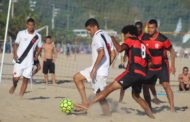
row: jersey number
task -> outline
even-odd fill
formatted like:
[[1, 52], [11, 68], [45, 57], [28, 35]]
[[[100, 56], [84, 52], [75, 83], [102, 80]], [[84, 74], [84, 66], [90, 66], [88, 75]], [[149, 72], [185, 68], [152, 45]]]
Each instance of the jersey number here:
[[144, 44], [141, 44], [141, 55], [143, 59], [146, 58], [146, 48]]

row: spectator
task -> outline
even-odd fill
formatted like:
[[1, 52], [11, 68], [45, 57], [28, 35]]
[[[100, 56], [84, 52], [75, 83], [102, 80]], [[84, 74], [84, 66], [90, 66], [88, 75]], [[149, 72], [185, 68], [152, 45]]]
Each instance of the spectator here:
[[181, 75], [180, 73], [178, 80], [179, 78], [179, 90], [182, 91], [189, 91], [190, 89], [190, 76], [188, 67], [184, 66], [186, 67], [183, 67], [183, 71]]

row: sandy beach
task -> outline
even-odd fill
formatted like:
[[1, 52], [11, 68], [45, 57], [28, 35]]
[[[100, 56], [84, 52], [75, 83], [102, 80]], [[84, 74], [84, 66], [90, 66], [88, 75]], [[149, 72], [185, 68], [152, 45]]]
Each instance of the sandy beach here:
[[[188, 122], [190, 113], [190, 92], [179, 92], [178, 89], [176, 79], [183, 66], [185, 65], [189, 66], [188, 63], [188, 59], [181, 59], [177, 59], [176, 64], [177, 71], [176, 76], [171, 76], [171, 82], [175, 100], [176, 112], [172, 113], [169, 111], [167, 98], [164, 93], [163, 89], [159, 84], [156, 86], [159, 98], [164, 102], [159, 105], [153, 104], [153, 107], [156, 119], [151, 119], [147, 117], [139, 105], [132, 99], [131, 94], [131, 89], [127, 90], [123, 103], [118, 103], [119, 95], [119, 91], [112, 93], [108, 98], [112, 111], [112, 115], [108, 117], [102, 115], [101, 109], [98, 103], [91, 107], [88, 111], [88, 115], [67, 115], [59, 110], [59, 103], [61, 99], [65, 98], [69, 98], [78, 104], [80, 101], [80, 97], [75, 85], [72, 80], [73, 74], [89, 65], [90, 65], [90, 55], [81, 55], [76, 57], [74, 56], [68, 58], [61, 55], [56, 62], [57, 66], [56, 72], [58, 84], [45, 86], [42, 82], [43, 77], [41, 72], [36, 76], [34, 78], [34, 82], [32, 86], [28, 85], [27, 91], [23, 98], [21, 98], [17, 95], [20, 89], [21, 81], [20, 81], [17, 89], [14, 95], [10, 95], [8, 91], [12, 84], [11, 77], [12, 70], [11, 59], [11, 55], [6, 55], [6, 60], [4, 68], [3, 76], [3, 80], [0, 86], [0, 122], [65, 122]], [[116, 68], [110, 70], [109, 81], [112, 81], [117, 75], [123, 71]], [[86, 91], [88, 96], [92, 98], [93, 93], [89, 84], [86, 83]], [[117, 67], [118, 62], [116, 62]]]

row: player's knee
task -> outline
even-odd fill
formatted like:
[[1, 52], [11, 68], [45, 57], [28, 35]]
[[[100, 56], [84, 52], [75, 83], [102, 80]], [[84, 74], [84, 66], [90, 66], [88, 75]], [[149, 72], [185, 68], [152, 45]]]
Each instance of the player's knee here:
[[39, 70], [37, 71], [41, 70], [41, 66], [38, 66], [37, 70]]
[[138, 93], [134, 93], [133, 91], [132, 95], [133, 99], [137, 100], [141, 97], [140, 96]]
[[74, 75], [73, 78], [74, 82], [77, 83], [82, 82], [80, 81], [80, 77], [79, 73], [78, 73]]
[[19, 78], [13, 78], [13, 83], [14, 87], [16, 87], [18, 82]]
[[170, 86], [168, 82], [163, 82], [165, 83], [162, 83], [163, 88], [166, 90], [166, 89], [170, 89]]
[[77, 75], [79, 74], [75, 74], [73, 77], [74, 82], [78, 81], [77, 80]]
[[102, 105], [107, 103], [106, 99], [104, 98], [102, 99], [98, 102]]
[[14, 82], [19, 80], [19, 77], [13, 77], [13, 80]]

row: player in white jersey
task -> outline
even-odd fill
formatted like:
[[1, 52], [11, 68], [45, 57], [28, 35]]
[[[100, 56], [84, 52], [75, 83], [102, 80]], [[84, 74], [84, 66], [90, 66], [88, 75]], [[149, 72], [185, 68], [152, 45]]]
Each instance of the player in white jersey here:
[[[106, 82], [110, 65], [113, 61], [116, 55], [114, 46], [113, 45], [111, 38], [107, 33], [102, 30], [99, 29], [99, 25], [96, 19], [90, 18], [92, 19], [87, 20], [85, 26], [88, 32], [92, 37], [92, 42], [91, 46], [92, 50], [92, 65], [89, 67], [85, 69], [74, 75], [74, 78], [73, 78], [82, 99], [82, 105], [86, 105], [88, 102], [86, 95], [84, 83], [85, 79], [86, 80], [91, 83], [95, 94], [97, 94], [101, 91], [106, 87]], [[107, 99], [104, 99], [100, 101], [104, 115], [105, 114], [109, 114], [109, 106], [106, 100]]]
[[[14, 64], [13, 75], [13, 85], [10, 89], [8, 93], [13, 94], [17, 86], [17, 84], [20, 78], [23, 76], [23, 80], [19, 95], [19, 96], [23, 96], [26, 90], [28, 83], [29, 80], [32, 76], [32, 71], [34, 60], [35, 59], [37, 59], [41, 51], [42, 45], [41, 39], [41, 35], [36, 32], [35, 29], [35, 21], [31, 18], [29, 18], [26, 23], [26, 30], [19, 31], [16, 38], [13, 48], [13, 60]], [[34, 56], [34, 52], [37, 47], [37, 51], [35, 54], [35, 58]]]

